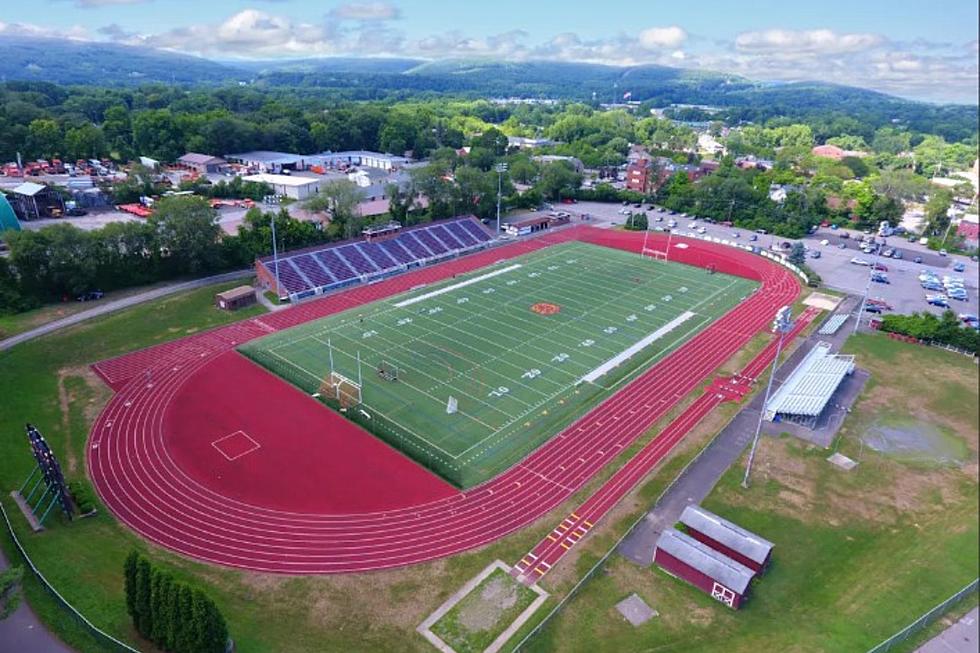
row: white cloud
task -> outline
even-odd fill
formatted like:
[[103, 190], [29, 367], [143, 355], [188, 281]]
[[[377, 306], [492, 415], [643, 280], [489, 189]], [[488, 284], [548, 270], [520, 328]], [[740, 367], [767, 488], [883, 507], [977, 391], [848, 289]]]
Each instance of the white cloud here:
[[664, 48], [675, 48], [684, 42], [688, 36], [685, 30], [676, 25], [667, 27], [655, 27], [646, 29], [640, 32], [638, 39], [641, 47], [650, 50], [656, 50]]
[[84, 28], [80, 26], [73, 26], [66, 29], [54, 28], [32, 24], [22, 23], [7, 23], [0, 20], [0, 35], [16, 36], [21, 37], [57, 38], [76, 40], [91, 40], [91, 34]]
[[362, 21], [385, 21], [400, 18], [400, 10], [392, 4], [387, 2], [365, 2], [363, 3], [350, 3], [341, 5], [333, 9], [328, 13], [328, 17], [339, 20]]
[[853, 33], [839, 34], [831, 30], [823, 29], [798, 31], [781, 29], [768, 29], [770, 30], [744, 32], [737, 35], [735, 42], [736, 49], [745, 52], [763, 52], [781, 54], [811, 53], [816, 54], [833, 54], [853, 52], [870, 49], [884, 43], [884, 37], [870, 33]]
[[152, 0], [75, 0], [74, 5], [79, 8], [88, 9], [98, 8], [112, 6], [127, 5], [146, 4]]

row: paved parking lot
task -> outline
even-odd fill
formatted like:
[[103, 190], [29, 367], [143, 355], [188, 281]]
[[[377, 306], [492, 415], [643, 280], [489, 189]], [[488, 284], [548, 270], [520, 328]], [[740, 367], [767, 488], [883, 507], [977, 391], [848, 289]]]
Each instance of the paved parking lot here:
[[[925, 301], [926, 291], [921, 288], [918, 276], [923, 269], [933, 270], [938, 276], [949, 275], [962, 277], [968, 293], [968, 301], [950, 300], [950, 308], [956, 312], [978, 314], [978, 264], [962, 256], [942, 257], [918, 243], [909, 243], [901, 237], [887, 238], [888, 246], [902, 250], [904, 258], [900, 260], [881, 257], [878, 261], [887, 267], [890, 284], [872, 283], [869, 297], [882, 299], [890, 304], [896, 313], [908, 313], [926, 310], [940, 315], [944, 309], [928, 305]], [[822, 252], [818, 259], [808, 257], [806, 264], [819, 274], [827, 287], [855, 295], [862, 295], [869, 283], [870, 273], [869, 267], [850, 264], [851, 259], [858, 257], [870, 261], [875, 258], [860, 251], [857, 246], [862, 233], [849, 229], [850, 239], [840, 239], [841, 230], [822, 229], [802, 240], [807, 247]], [[555, 205], [555, 210], [563, 210], [573, 214], [573, 221], [609, 227], [621, 225], [629, 218], [620, 211], [646, 211], [651, 228], [661, 227], [665, 228], [669, 219], [677, 220], [677, 233], [690, 233], [692, 221], [698, 227], [705, 227], [706, 235], [736, 240], [740, 242], [769, 249], [775, 244], [795, 241], [769, 235], [758, 235], [748, 230], [705, 223], [659, 210], [638, 209], [617, 203], [579, 202], [574, 204]], [[953, 272], [952, 265], [957, 261], [965, 263], [966, 269], [961, 273]], [[916, 256], [922, 257], [922, 264], [913, 263]], [[840, 242], [846, 243], [846, 250], [837, 248]], [[828, 246], [821, 245], [821, 240], [828, 240]], [[521, 217], [535, 214], [525, 212]]]

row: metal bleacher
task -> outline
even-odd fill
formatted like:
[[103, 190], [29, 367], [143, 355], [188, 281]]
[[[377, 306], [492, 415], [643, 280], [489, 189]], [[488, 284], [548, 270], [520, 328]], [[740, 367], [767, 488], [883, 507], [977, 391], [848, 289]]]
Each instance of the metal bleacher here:
[[843, 325], [848, 319], [849, 315], [845, 313], [841, 314], [836, 314], [832, 315], [826, 319], [817, 332], [819, 335], [834, 335]]
[[488, 246], [494, 239], [472, 215], [401, 230], [396, 236], [383, 240], [360, 240], [329, 245], [316, 249], [288, 253], [278, 256], [278, 266], [272, 257], [264, 257], [257, 262], [275, 279], [277, 271], [281, 289], [294, 301], [351, 285], [391, 275], [418, 266], [452, 257]]
[[821, 341], [808, 353], [787, 379], [771, 397], [765, 407], [765, 418], [771, 421], [785, 420], [810, 426], [814, 424], [845, 377], [855, 370], [854, 356], [831, 354], [831, 344]]

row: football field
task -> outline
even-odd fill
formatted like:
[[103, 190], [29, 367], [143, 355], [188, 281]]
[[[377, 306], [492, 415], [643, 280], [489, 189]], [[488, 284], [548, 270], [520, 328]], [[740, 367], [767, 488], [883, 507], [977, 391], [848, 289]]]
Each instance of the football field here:
[[335, 408], [341, 407], [331, 394], [338, 380], [345, 397], [344, 414], [393, 446], [462, 488], [470, 487], [492, 477], [516, 463], [635, 374], [671, 352], [755, 291], [756, 282], [590, 244], [569, 242], [503, 261], [479, 270], [289, 329], [241, 346], [240, 351], [274, 373]]

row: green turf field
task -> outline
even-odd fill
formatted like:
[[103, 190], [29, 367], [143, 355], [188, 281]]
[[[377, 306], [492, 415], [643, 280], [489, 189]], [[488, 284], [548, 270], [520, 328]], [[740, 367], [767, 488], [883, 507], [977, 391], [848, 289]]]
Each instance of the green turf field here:
[[[688, 340], [734, 306], [757, 287], [752, 281], [589, 244], [573, 242], [557, 245], [483, 268], [477, 271], [274, 334], [240, 347], [244, 354], [310, 394], [318, 393], [333, 371], [361, 384], [359, 407], [347, 409], [346, 415], [405, 453], [461, 487], [473, 486], [505, 470], [614, 390], [621, 383]], [[447, 412], [450, 396], [456, 400], [456, 412]]]

